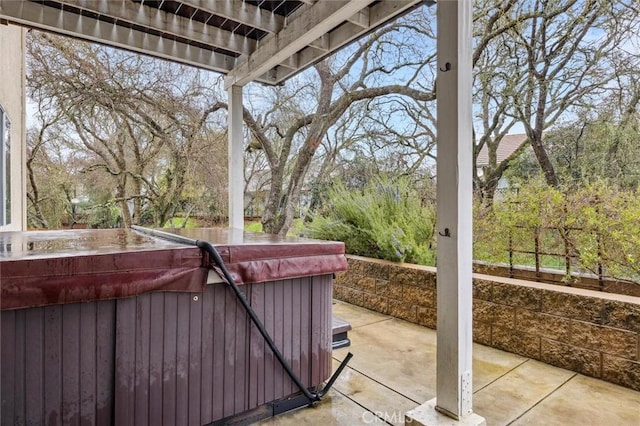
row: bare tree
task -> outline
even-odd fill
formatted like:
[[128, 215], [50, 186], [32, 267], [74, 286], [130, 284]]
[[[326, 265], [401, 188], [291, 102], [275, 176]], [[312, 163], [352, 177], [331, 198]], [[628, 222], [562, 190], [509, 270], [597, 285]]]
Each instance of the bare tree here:
[[[291, 225], [304, 183], [316, 154], [326, 142], [329, 130], [338, 123], [345, 113], [362, 102], [392, 94], [400, 95], [417, 103], [428, 103], [435, 99], [433, 76], [424, 75], [430, 60], [425, 60], [423, 52], [407, 52], [409, 33], [415, 35], [417, 18], [391, 25], [375, 33], [345, 54], [319, 63], [314, 68], [317, 78], [317, 84], [300, 84], [294, 89], [290, 86], [278, 89], [281, 94], [278, 111], [255, 117], [245, 109], [245, 121], [256, 142], [263, 151], [268, 163], [271, 177], [269, 195], [262, 221], [265, 232], [284, 235]], [[286, 98], [300, 100], [302, 95], [311, 100], [306, 103], [291, 102], [288, 109]], [[389, 59], [392, 55], [398, 55], [393, 62]], [[405, 77], [401, 80], [397, 79], [398, 74]], [[435, 54], [430, 54], [430, 59], [435, 59]]]
[[[225, 105], [218, 102], [215, 91], [207, 87], [200, 71], [125, 52], [55, 36], [32, 32], [28, 40], [29, 66], [28, 80], [33, 98], [51, 98], [53, 107], [58, 110], [67, 126], [61, 137], [70, 149], [85, 152], [88, 163], [82, 170], [87, 174], [105, 176], [112, 181], [113, 202], [119, 203], [125, 226], [139, 222], [144, 210], [151, 214], [154, 225], [161, 225], [178, 210], [189, 176], [188, 171], [196, 164], [196, 150], [208, 145], [211, 150], [213, 142], [220, 143], [220, 138], [212, 137], [209, 118]], [[133, 218], [129, 213], [128, 203], [133, 203]]]
[[517, 50], [516, 68], [526, 67], [526, 71], [514, 89], [513, 96], [515, 115], [523, 126], [548, 184], [555, 186], [559, 185], [559, 179], [545, 147], [543, 133], [572, 107], [591, 105], [606, 92], [606, 85], [613, 77], [612, 53], [621, 45], [629, 28], [629, 18], [637, 29], [637, 9], [633, 13], [632, 2], [608, 0], [581, 1], [575, 0], [550, 1], [537, 0], [519, 3], [513, 19], [524, 14], [534, 14], [531, 18], [523, 21], [509, 33]]
[[489, 161], [481, 176], [476, 173], [474, 182], [479, 195], [490, 204], [498, 182], [520, 150], [501, 162], [497, 161], [497, 149], [503, 138], [517, 125], [522, 126], [527, 136], [530, 145], [548, 183], [557, 186], [559, 180], [543, 134], [577, 108], [593, 108], [606, 93], [613, 78], [616, 64], [620, 59], [619, 48], [626, 34], [637, 32], [638, 12], [631, 1], [596, 0], [592, 1], [566, 0], [551, 1], [539, 0], [528, 2], [513, 0], [497, 0], [483, 3], [474, 15], [474, 32], [476, 44], [474, 52], [474, 97], [476, 105], [476, 119], [474, 127], [475, 151], [476, 157], [483, 147], [487, 149]]
[[[478, 167], [474, 167], [474, 186], [481, 199], [488, 205], [492, 203], [499, 181], [509, 166], [511, 161], [519, 154], [521, 150], [517, 150], [508, 158], [499, 161], [497, 156], [498, 148], [505, 136], [510, 133], [517, 121], [514, 116], [513, 103], [513, 94], [517, 83], [523, 70], [515, 66], [516, 51], [506, 35], [502, 33], [488, 43], [477, 45], [483, 49], [477, 52], [476, 61], [474, 72], [474, 101], [476, 105], [474, 127], [474, 165], [481, 150], [486, 149], [488, 161], [482, 169], [482, 173], [478, 173]], [[481, 33], [488, 29], [482, 27], [488, 25], [509, 25], [509, 21], [503, 18], [504, 22], [480, 19], [476, 21], [476, 32]]]
[[[62, 115], [57, 111], [52, 115], [47, 113], [46, 100], [41, 99], [37, 105], [39, 122], [36, 129], [30, 130], [27, 135], [27, 147], [26, 172], [28, 185], [27, 198], [29, 204], [27, 213], [29, 222], [31, 226], [39, 228], [49, 228], [50, 224], [46, 214], [44, 205], [49, 197], [42, 194], [37, 177], [37, 165], [50, 165], [52, 164], [48, 154], [44, 148], [49, 139], [56, 136], [52, 130], [60, 119]], [[49, 179], [51, 179], [51, 172], [49, 169]]]

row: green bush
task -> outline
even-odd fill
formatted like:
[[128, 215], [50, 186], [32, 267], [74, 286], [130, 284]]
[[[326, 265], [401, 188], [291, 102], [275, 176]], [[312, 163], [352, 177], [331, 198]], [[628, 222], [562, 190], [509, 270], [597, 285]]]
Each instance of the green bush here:
[[[289, 237], [297, 237], [303, 234], [303, 219], [294, 219], [290, 228], [286, 235]], [[263, 226], [261, 222], [246, 222], [244, 226], [244, 230], [248, 232], [263, 233]]]
[[305, 228], [305, 235], [320, 239], [341, 241], [345, 243], [347, 253], [351, 254], [402, 262], [430, 265], [434, 264], [433, 238], [435, 219], [435, 209], [431, 205], [423, 206], [406, 179], [400, 179], [392, 181], [385, 179], [377, 179], [368, 183], [362, 192], [349, 189], [339, 182], [333, 185], [328, 194], [328, 201], [323, 209], [314, 215], [313, 219]]
[[192, 218], [173, 217], [168, 219], [163, 226], [163, 228], [195, 228], [199, 227], [198, 221]]
[[539, 253], [541, 266], [565, 269], [565, 256], [569, 255], [571, 271], [586, 271], [621, 280], [640, 282], [640, 198], [635, 191], [623, 191], [600, 182], [578, 188], [552, 188], [539, 179], [520, 184], [518, 191], [507, 194], [504, 199], [497, 200], [491, 208], [477, 204], [474, 216], [474, 259], [494, 263], [509, 263], [509, 246], [514, 250], [513, 261], [515, 265], [533, 266], [535, 262], [534, 251]]
[[259, 222], [246, 222], [244, 226], [244, 230], [250, 232], [256, 232], [260, 233], [263, 232], [263, 227], [261, 223]]
[[[536, 264], [532, 253], [536, 250], [534, 243], [536, 233], [543, 247], [539, 247], [537, 251], [551, 253], [562, 253], [558, 232], [550, 232], [549, 228], [557, 229], [565, 226], [567, 211], [565, 207], [565, 197], [561, 191], [550, 187], [543, 181], [539, 179], [535, 179], [528, 182], [524, 182], [519, 185], [519, 190], [510, 192], [490, 206], [483, 205], [478, 201], [474, 207], [474, 259], [492, 263], [508, 263], [509, 245], [516, 251], [513, 259], [515, 264], [526, 265]], [[558, 259], [548, 259], [552, 263], [544, 266], [555, 266]]]
[[78, 208], [79, 212], [86, 211], [86, 219], [87, 225], [91, 228], [97, 228], [101, 229], [118, 227], [121, 220], [120, 215], [120, 211], [117, 206], [111, 205], [108, 203], [96, 205], [93, 206], [87, 203], [83, 203]]

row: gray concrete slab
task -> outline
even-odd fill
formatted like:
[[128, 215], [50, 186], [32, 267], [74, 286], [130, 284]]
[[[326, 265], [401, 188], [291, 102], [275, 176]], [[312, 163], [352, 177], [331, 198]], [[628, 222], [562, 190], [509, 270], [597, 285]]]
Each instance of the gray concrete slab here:
[[575, 373], [532, 360], [528, 360], [514, 369], [477, 391], [473, 396], [473, 403], [474, 411], [484, 417], [489, 425], [505, 425], [515, 420], [529, 409], [537, 404], [573, 377]]
[[413, 426], [486, 426], [487, 424], [484, 418], [473, 412], [469, 413], [462, 418], [455, 420], [439, 411], [436, 397], [431, 400], [408, 412], [404, 423]]
[[514, 354], [506, 352], [493, 348], [473, 343], [473, 388], [474, 392], [484, 387], [508, 373], [523, 363], [527, 361], [527, 358]]
[[[403, 424], [400, 420], [402, 414], [419, 406], [435, 397], [436, 369], [436, 334], [433, 330], [341, 302], [334, 303], [334, 313], [353, 325], [349, 335], [352, 343], [350, 347], [334, 350], [334, 370], [349, 351], [355, 355], [325, 400], [315, 408], [303, 409], [262, 422], [266, 425], [332, 425]], [[474, 411], [486, 419], [488, 425], [601, 426], [640, 426], [640, 392], [635, 391], [492, 348], [474, 344]]]
[[351, 399], [332, 389], [318, 405], [314, 407], [303, 408], [268, 419], [262, 421], [257, 423], [262, 425], [283, 426], [314, 426], [318, 425], [349, 426], [364, 424], [382, 425], [386, 423], [358, 404]]
[[623, 426], [640, 426], [640, 392], [581, 375], [575, 375], [573, 378], [538, 404], [532, 407], [512, 424], [520, 426], [529, 425], [561, 426], [572, 425]]
[[[375, 381], [369, 377], [351, 368], [347, 367], [336, 382], [333, 387], [341, 393], [359, 404], [372, 410], [372, 414], [380, 418], [393, 425], [403, 425], [405, 413], [410, 410], [414, 409], [419, 403], [404, 396], [396, 391], [381, 383]], [[339, 364], [338, 360], [334, 360], [334, 371]], [[362, 420], [368, 420], [366, 417]]]
[[435, 367], [436, 359], [435, 345], [436, 337], [435, 331], [397, 319], [390, 319], [372, 324], [355, 328], [348, 333], [352, 346], [334, 351], [334, 356], [341, 360], [349, 350], [355, 355], [349, 364], [352, 368], [364, 373], [369, 377], [394, 389], [399, 390], [401, 394], [415, 401], [428, 400], [435, 397], [436, 371]]
[[393, 317], [376, 312], [363, 308], [345, 303], [345, 302], [334, 300], [333, 305], [333, 314], [339, 318], [349, 323], [352, 328], [360, 327], [391, 319], [394, 318]]

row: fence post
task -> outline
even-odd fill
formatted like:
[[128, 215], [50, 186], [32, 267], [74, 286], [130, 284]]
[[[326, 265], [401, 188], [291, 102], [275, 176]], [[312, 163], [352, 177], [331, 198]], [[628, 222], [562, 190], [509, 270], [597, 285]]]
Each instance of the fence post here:
[[602, 262], [602, 247], [601, 234], [599, 230], [596, 231], [597, 252], [598, 264], [597, 263], [598, 272], [598, 276], [599, 290], [604, 292], [604, 274]]
[[540, 227], [536, 226], [534, 230], [534, 243], [535, 261], [536, 277], [539, 282], [540, 279], [540, 263], [539, 242], [539, 233]]
[[[604, 269], [602, 263], [602, 236], [600, 230], [596, 228], [595, 233], [596, 233], [597, 253], [597, 262], [598, 276], [599, 290], [604, 292]], [[597, 194], [595, 197], [595, 207], [596, 213], [599, 217], [601, 211], [600, 206], [600, 202], [599, 197]]]
[[568, 245], [566, 239], [563, 239], [565, 256], [565, 274], [567, 278], [569, 278], [571, 273], [571, 259]]
[[513, 234], [512, 236], [513, 231], [511, 228], [509, 231], [509, 276], [510, 278], [514, 278], [514, 273], [513, 254]]
[[570, 230], [566, 225], [566, 223], [568, 212], [566, 197], [563, 204], [563, 209], [564, 213], [563, 222], [561, 230], [562, 230], [562, 239], [564, 247], [565, 261], [565, 276], [570, 280], [571, 272], [571, 261], [569, 245], [569, 234]]

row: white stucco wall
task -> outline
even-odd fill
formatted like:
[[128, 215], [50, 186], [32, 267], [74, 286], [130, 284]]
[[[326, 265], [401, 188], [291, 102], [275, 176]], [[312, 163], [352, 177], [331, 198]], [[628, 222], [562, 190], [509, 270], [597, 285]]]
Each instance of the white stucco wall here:
[[26, 230], [26, 180], [25, 176], [26, 152], [25, 125], [25, 29], [14, 25], [0, 24], [0, 104], [11, 121], [11, 221], [10, 225], [0, 227], [0, 231], [13, 230]]

